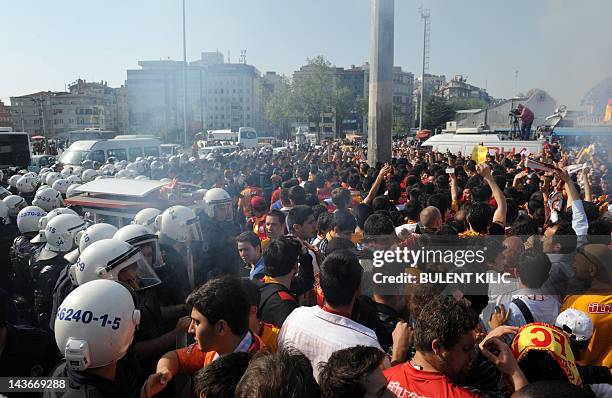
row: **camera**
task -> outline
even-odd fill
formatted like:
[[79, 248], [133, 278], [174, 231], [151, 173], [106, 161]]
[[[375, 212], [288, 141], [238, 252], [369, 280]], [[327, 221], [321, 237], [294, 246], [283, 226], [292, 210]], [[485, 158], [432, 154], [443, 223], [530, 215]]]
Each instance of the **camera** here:
[[521, 112], [517, 109], [512, 109], [510, 110], [508, 115], [512, 117], [515, 117], [519, 115], [520, 113]]

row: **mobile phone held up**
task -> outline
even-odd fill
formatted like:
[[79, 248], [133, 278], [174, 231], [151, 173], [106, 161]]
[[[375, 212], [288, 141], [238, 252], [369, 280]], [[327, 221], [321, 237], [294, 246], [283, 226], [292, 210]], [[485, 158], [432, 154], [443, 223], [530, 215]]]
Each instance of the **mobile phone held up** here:
[[446, 174], [453, 174], [455, 173], [455, 169], [453, 168], [446, 168]]

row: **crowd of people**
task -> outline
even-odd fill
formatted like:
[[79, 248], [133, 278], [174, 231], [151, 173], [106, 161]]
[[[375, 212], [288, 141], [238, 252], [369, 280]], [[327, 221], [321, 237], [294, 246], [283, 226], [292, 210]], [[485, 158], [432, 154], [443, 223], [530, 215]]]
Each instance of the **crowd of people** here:
[[[0, 188], [0, 255], [5, 256], [0, 271], [0, 376], [14, 377], [65, 377], [65, 390], [43, 392], [48, 397], [452, 397], [608, 397], [612, 395], [612, 177], [612, 150], [604, 143], [570, 147], [551, 142], [538, 154], [490, 154], [478, 164], [469, 154], [431, 152], [404, 138], [393, 142], [391, 162], [369, 167], [367, 148], [362, 143], [338, 141], [277, 151], [252, 149], [233, 154], [125, 160], [110, 159], [105, 165], [85, 161], [81, 167], [58, 167], [1, 176], [7, 188]], [[92, 221], [72, 200], [81, 184], [104, 178], [167, 181], [172, 190], [178, 181], [199, 185], [191, 206], [173, 205], [165, 209], [144, 208], [124, 227]], [[380, 252], [443, 248], [458, 250], [485, 248], [482, 262], [466, 265], [440, 258], [408, 264], [390, 260], [380, 267], [374, 262]], [[421, 274], [459, 274], [467, 271], [504, 276], [503, 283], [476, 286], [443, 281], [418, 283]], [[415, 276], [417, 282], [379, 284], [374, 276], [381, 271], [387, 278], [399, 273]]]

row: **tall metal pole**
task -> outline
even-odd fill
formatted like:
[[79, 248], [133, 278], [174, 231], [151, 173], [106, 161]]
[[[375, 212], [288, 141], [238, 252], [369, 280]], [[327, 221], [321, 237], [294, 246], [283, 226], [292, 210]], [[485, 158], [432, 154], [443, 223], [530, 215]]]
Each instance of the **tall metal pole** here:
[[424, 23], [423, 30], [423, 48], [422, 71], [421, 86], [420, 93], [419, 116], [419, 130], [423, 130], [422, 129], [424, 101], [425, 81], [425, 76], [428, 63], [428, 40], [429, 18], [430, 17], [429, 10], [421, 8], [419, 9], [421, 17]]
[[394, 52], [394, 0], [372, 0], [372, 11], [371, 50], [371, 60], [369, 84], [368, 138], [368, 164], [375, 167], [378, 163], [391, 161], [391, 141], [393, 110], [393, 74]]
[[184, 139], [184, 143], [186, 147], [188, 143], [187, 138], [187, 117], [186, 119], [187, 112], [186, 108], [187, 104], [187, 97], [186, 88], [187, 90], [186, 79], [187, 75], [186, 68], [187, 59], [186, 52], [186, 28], [185, 5], [185, 0], [183, 0], [182, 3], [183, 8], [182, 9], [183, 35], [183, 119]]

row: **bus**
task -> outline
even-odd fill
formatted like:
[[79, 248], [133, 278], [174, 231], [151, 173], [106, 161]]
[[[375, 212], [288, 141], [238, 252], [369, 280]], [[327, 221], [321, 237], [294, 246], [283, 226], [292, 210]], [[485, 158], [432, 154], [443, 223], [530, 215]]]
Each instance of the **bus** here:
[[28, 132], [0, 132], [0, 168], [17, 167], [24, 169], [28, 168], [30, 165], [32, 154]]
[[229, 142], [241, 144], [242, 148], [254, 148], [258, 146], [258, 139], [256, 130], [250, 127], [240, 127], [237, 133], [228, 129], [224, 130], [211, 130], [207, 132], [206, 141], [207, 143], [214, 143]]

